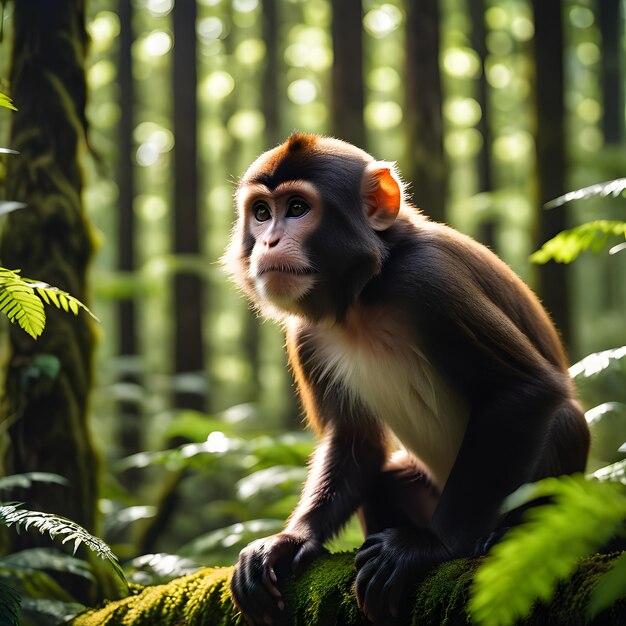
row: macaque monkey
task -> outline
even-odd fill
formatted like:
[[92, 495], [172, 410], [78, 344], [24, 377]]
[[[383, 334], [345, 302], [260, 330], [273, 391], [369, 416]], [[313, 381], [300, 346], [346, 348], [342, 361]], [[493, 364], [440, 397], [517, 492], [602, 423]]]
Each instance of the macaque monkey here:
[[397, 623], [419, 578], [443, 561], [478, 553], [512, 521], [499, 512], [503, 499], [525, 482], [584, 470], [589, 444], [588, 428], [568, 375], [566, 357], [555, 328], [536, 297], [505, 263], [483, 245], [443, 224], [433, 222], [406, 201], [403, 185], [393, 163], [379, 161], [352, 145], [333, 138], [295, 133], [283, 144], [261, 155], [244, 174], [236, 190], [237, 221], [225, 257], [227, 269], [261, 314], [278, 321], [284, 329], [289, 360], [307, 419], [320, 438], [298, 504], [281, 533], [253, 542], [242, 551], [231, 583], [233, 598], [249, 624], [273, 624], [285, 608], [279, 588], [284, 571], [297, 573], [324, 551], [324, 545], [357, 511], [366, 539], [357, 554], [355, 591], [359, 607], [375, 625]]

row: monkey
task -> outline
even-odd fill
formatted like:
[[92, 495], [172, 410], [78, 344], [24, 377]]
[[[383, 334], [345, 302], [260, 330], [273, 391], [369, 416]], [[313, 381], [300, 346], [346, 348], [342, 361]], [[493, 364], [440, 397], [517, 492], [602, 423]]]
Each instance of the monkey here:
[[224, 257], [227, 271], [262, 315], [278, 322], [285, 331], [288, 358], [306, 418], [319, 438], [298, 503], [281, 533], [253, 542], [241, 551], [231, 582], [232, 599], [249, 624], [274, 624], [286, 613], [280, 587], [287, 573], [299, 573], [325, 550], [324, 545], [357, 513], [365, 539], [355, 558], [355, 593], [359, 608], [374, 625], [399, 624], [413, 588], [430, 569], [447, 560], [478, 554], [516, 520], [501, 513], [502, 501], [520, 485], [546, 477], [584, 471], [589, 445], [589, 431], [568, 373], [564, 348], [550, 317], [528, 286], [488, 248], [446, 225], [432, 221], [406, 199], [406, 188], [394, 163], [378, 160], [359, 148], [335, 138], [296, 132], [280, 145], [260, 155], [242, 176], [235, 192], [236, 220]]

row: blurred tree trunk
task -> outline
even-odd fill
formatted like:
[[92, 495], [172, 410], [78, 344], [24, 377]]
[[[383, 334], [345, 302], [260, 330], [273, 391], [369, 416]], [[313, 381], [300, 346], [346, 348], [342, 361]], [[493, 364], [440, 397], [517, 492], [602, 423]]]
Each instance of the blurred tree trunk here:
[[414, 203], [435, 221], [445, 220], [446, 180], [446, 167], [443, 146], [442, 95], [439, 62], [440, 39], [439, 34], [440, 13], [438, 0], [406, 0], [406, 39], [405, 118], [407, 154], [405, 172], [410, 183]]
[[[179, 0], [174, 4], [173, 17], [174, 48], [173, 55], [174, 132], [176, 142], [174, 156], [174, 253], [189, 258], [200, 254], [197, 160], [197, 117], [196, 2]], [[177, 390], [174, 400], [177, 406], [201, 411], [205, 409], [205, 394], [196, 389], [185, 389], [184, 374], [191, 374], [202, 377], [204, 367], [202, 329], [203, 284], [199, 276], [183, 269], [176, 272], [174, 284], [175, 336], [175, 367]]]
[[[471, 22], [471, 32], [470, 36], [472, 47], [479, 56], [482, 70], [476, 85], [476, 92], [475, 97], [480, 106], [482, 114], [477, 126], [482, 138], [482, 147], [478, 155], [477, 169], [478, 177], [478, 193], [492, 191], [491, 133], [489, 126], [489, 89], [486, 76], [486, 63], [487, 55], [485, 17], [486, 5], [485, 0], [469, 0], [469, 15]], [[496, 221], [492, 212], [481, 223], [478, 235], [479, 240], [486, 245], [493, 248], [495, 244], [495, 233]]]
[[624, 69], [622, 39], [624, 24], [621, 8], [621, 0], [599, 0], [597, 9], [599, 25], [602, 38], [602, 54], [601, 75], [604, 111], [602, 125], [605, 142], [609, 144], [620, 144], [624, 137]]
[[263, 0], [262, 6], [263, 12], [263, 37], [266, 47], [264, 73], [261, 87], [262, 91], [262, 107], [265, 120], [265, 135], [267, 139], [266, 143], [268, 148], [279, 143], [281, 139], [280, 134], [280, 118], [281, 114], [279, 92], [279, 79], [281, 72], [279, 65], [279, 28], [278, 23], [277, 0]]
[[[118, 268], [121, 272], [130, 273], [135, 270], [135, 226], [133, 206], [135, 188], [133, 160], [134, 100], [134, 87], [132, 67], [132, 45], [134, 40], [132, 26], [133, 11], [130, 0], [119, 0], [118, 7], [120, 22], [118, 76], [121, 114], [118, 133], [117, 178], [119, 188], [118, 241]], [[119, 321], [118, 352], [122, 359], [120, 380], [133, 386], [139, 383], [137, 367], [138, 351], [137, 340], [136, 309], [133, 297], [119, 301], [118, 317]], [[141, 411], [136, 401], [122, 400], [119, 404], [120, 417], [119, 422], [119, 438], [120, 452], [122, 456], [133, 454], [143, 449], [141, 432]], [[131, 476], [137, 477], [137, 473], [131, 474], [127, 472], [123, 479], [132, 482]]]
[[[563, 34], [561, 1], [533, 0], [535, 23], [535, 88], [537, 124], [536, 138], [539, 208], [538, 246], [566, 228], [566, 215], [563, 209], [543, 210], [544, 203], [564, 193], [566, 164], [565, 160]], [[569, 311], [569, 289], [567, 265], [552, 262], [540, 266], [539, 294], [567, 344], [571, 337], [571, 321]]]
[[363, 115], [364, 105], [364, 92], [362, 62], [363, 53], [362, 34], [362, 8], [360, 0], [332, 0], [332, 35], [334, 60], [332, 72], [332, 102], [331, 127], [333, 135], [363, 148], [365, 147], [365, 132]]
[[[87, 301], [86, 275], [93, 248], [91, 233], [82, 205], [83, 174], [79, 162], [85, 146], [85, 59], [87, 43], [84, 0], [35, 0], [14, 3], [14, 36], [10, 77], [12, 96], [20, 110], [13, 115], [9, 144], [22, 153], [8, 161], [7, 196], [29, 206], [8, 216], [0, 243], [2, 263], [9, 268], [22, 268], [24, 276], [41, 279]], [[10, 327], [10, 350], [1, 415], [3, 433], [8, 433], [9, 444], [3, 447], [3, 472], [53, 471], [67, 478], [70, 486], [36, 485], [14, 499], [25, 500], [30, 508], [59, 513], [94, 531], [97, 490], [97, 463], [88, 427], [88, 397], [92, 380], [94, 334], [91, 320], [85, 315], [73, 316], [48, 307], [46, 330], [36, 342], [15, 325]], [[27, 533], [15, 536], [15, 548], [31, 545], [38, 539]]]
[[[623, 166], [624, 116], [624, 56], [622, 44], [622, 37], [624, 30], [624, 20], [621, 0], [601, 0], [597, 6], [597, 13], [602, 42], [601, 67], [601, 82], [603, 107], [602, 128], [605, 145], [620, 151], [616, 162]], [[605, 310], [620, 311], [623, 307], [625, 293], [623, 273], [617, 263], [607, 262], [603, 270], [606, 275], [605, 288], [599, 305]], [[618, 169], [617, 173], [610, 172], [610, 177], [623, 175], [623, 169]]]
[[[284, 73], [284, 69], [281, 64], [279, 49], [280, 39], [278, 0], [263, 0], [263, 36], [266, 46], [266, 51], [264, 73], [262, 83], [262, 107], [266, 124], [265, 128], [266, 144], [267, 148], [277, 145], [283, 139], [281, 135], [280, 78]], [[258, 400], [261, 391], [260, 368], [260, 336], [261, 321], [258, 316], [250, 311], [247, 322], [245, 347], [247, 356], [250, 362], [253, 375], [253, 399]], [[291, 429], [298, 429], [301, 424], [300, 409], [290, 377], [285, 366], [285, 395], [288, 399], [283, 422], [284, 427]]]

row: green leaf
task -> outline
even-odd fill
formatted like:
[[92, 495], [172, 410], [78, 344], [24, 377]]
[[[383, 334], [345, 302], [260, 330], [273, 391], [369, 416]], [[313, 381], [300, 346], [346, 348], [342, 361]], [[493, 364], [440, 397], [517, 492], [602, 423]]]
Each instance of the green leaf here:
[[20, 621], [19, 618], [21, 598], [20, 594], [12, 587], [1, 581], [0, 582], [0, 622], [1, 626], [19, 626]]
[[14, 106], [12, 99], [5, 94], [0, 92], [0, 107], [2, 107], [10, 109], [15, 111], [19, 110]]
[[47, 513], [22, 509], [17, 505], [0, 505], [0, 523], [9, 527], [15, 524], [18, 528], [22, 527], [27, 530], [32, 527], [36, 529], [43, 534], [47, 533], [53, 539], [60, 535], [64, 536], [62, 543], [74, 540], [76, 549], [81, 543], [94, 552], [101, 558], [107, 560], [111, 564], [122, 581], [127, 582], [117, 558], [106, 543], [91, 534], [82, 527], [74, 522], [63, 517]]
[[591, 447], [586, 471], [592, 471], [624, 458], [624, 453], [619, 452], [619, 445], [626, 440], [626, 403], [614, 402], [606, 402], [587, 411], [585, 415], [591, 434]]
[[27, 472], [8, 476], [0, 478], [0, 492], [10, 491], [16, 489], [27, 489], [35, 482], [63, 485], [66, 486], [68, 483], [67, 479], [55, 473], [41, 472]]
[[45, 326], [45, 313], [41, 301], [37, 296], [32, 286], [19, 275], [19, 270], [13, 271], [0, 267], [0, 312], [4, 313], [12, 323], [16, 323], [35, 339], [41, 335]]
[[544, 264], [551, 260], [561, 263], [570, 263], [583, 252], [590, 249], [598, 253], [616, 236], [626, 237], [626, 222], [606, 220], [596, 220], [559, 233], [553, 238], [548, 241], [537, 251], [530, 256], [531, 263]]
[[86, 607], [80, 603], [48, 599], [40, 599], [24, 598], [23, 605], [23, 613], [29, 620], [28, 624], [37, 624], [37, 626], [57, 626], [60, 624], [66, 624], [70, 620], [85, 611]]
[[14, 570], [20, 569], [30, 571], [39, 571], [46, 570], [72, 574], [90, 581], [94, 580], [89, 564], [83, 560], [66, 554], [55, 548], [31, 548], [14, 553], [0, 558], [0, 567], [5, 567]]
[[613, 483], [588, 480], [581, 476], [566, 476], [542, 480], [534, 485], [534, 497], [552, 497], [553, 503], [527, 510], [524, 523], [510, 531], [501, 542], [495, 545], [475, 575], [469, 606], [473, 621], [484, 626], [500, 626], [511, 624], [530, 615], [535, 600], [549, 601], [558, 583], [574, 571], [580, 558], [598, 549], [621, 529], [626, 513], [626, 494], [621, 486]]
[[[22, 209], [27, 207], [27, 204], [19, 202], [11, 201], [0, 201], [0, 216], [7, 214], [16, 210]], [[2, 152], [1, 148], [0, 152]]]
[[592, 476], [598, 480], [605, 481], [618, 482], [626, 486], [626, 460], [622, 460], [602, 468], [595, 471]]
[[626, 178], [620, 178], [596, 184], [573, 191], [563, 195], [545, 204], [545, 209], [551, 209], [562, 205], [573, 200], [584, 199], [596, 196], [606, 197], [610, 195], [617, 196], [626, 189]]
[[36, 292], [46, 304], [52, 304], [58, 308], [67, 312], [71, 312], [76, 316], [81, 308], [88, 313], [94, 320], [99, 322], [98, 318], [91, 312], [89, 308], [76, 298], [68, 293], [41, 281], [28, 281], [28, 283]]

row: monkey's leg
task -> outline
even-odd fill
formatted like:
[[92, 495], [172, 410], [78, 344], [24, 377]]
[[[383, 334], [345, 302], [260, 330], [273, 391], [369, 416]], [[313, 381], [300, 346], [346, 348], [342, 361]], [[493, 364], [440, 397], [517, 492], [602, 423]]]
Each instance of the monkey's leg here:
[[359, 509], [357, 514], [365, 537], [388, 528], [405, 526], [427, 527], [433, 515], [440, 493], [425, 472], [421, 465], [409, 453], [399, 452], [387, 461], [371, 486], [367, 498]]

